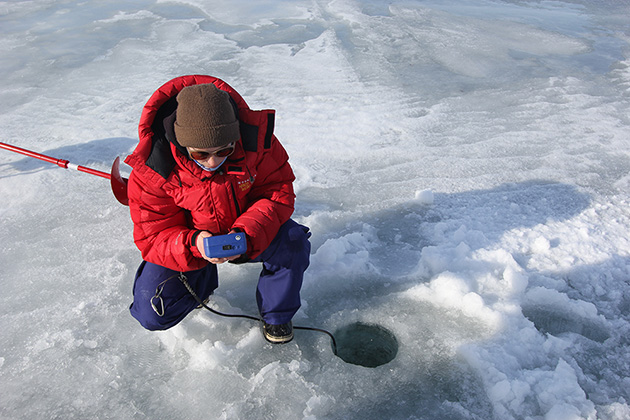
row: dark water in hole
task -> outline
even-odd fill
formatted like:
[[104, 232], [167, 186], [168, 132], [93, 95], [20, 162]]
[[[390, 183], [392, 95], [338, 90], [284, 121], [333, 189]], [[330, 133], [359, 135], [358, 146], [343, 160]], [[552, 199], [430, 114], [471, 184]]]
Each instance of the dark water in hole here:
[[376, 367], [388, 363], [396, 357], [398, 350], [398, 343], [394, 335], [386, 329], [377, 325], [358, 322], [343, 327], [337, 330], [334, 334], [337, 342], [337, 356], [346, 362], [366, 367]]

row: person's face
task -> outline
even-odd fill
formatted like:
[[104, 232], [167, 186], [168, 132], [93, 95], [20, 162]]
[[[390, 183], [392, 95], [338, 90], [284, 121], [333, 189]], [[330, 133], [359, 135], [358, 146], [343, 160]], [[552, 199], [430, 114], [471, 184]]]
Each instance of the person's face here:
[[190, 157], [206, 168], [214, 168], [222, 163], [226, 157], [230, 156], [234, 152], [235, 144], [234, 142], [224, 146], [214, 148], [202, 149], [187, 147], [188, 152]]

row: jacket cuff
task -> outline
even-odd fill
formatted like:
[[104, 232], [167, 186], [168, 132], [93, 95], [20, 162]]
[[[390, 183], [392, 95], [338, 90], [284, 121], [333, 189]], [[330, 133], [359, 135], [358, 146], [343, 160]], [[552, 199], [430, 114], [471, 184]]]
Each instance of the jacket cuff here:
[[201, 258], [202, 256], [199, 251], [196, 244], [196, 241], [199, 235], [202, 231], [203, 230], [196, 230], [196, 232], [195, 230], [191, 236], [190, 243], [190, 245], [191, 251], [195, 257]]

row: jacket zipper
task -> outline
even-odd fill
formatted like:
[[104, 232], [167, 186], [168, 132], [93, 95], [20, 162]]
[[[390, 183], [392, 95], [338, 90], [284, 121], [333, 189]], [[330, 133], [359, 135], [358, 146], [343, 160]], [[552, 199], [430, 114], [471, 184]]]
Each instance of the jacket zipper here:
[[235, 208], [237, 213], [237, 217], [239, 217], [241, 214], [240, 206], [239, 206], [236, 193], [234, 187], [234, 186], [231, 182], [230, 184], [231, 190], [233, 197]]
[[[233, 199], [236, 212], [238, 218], [241, 214], [241, 210], [238, 201], [235, 189], [234, 190], [234, 186], [230, 181], [230, 187]], [[211, 180], [218, 172], [219, 176], [224, 174], [223, 170], [219, 170], [221, 171], [214, 171], [210, 176], [203, 179], [203, 181], [211, 181]]]

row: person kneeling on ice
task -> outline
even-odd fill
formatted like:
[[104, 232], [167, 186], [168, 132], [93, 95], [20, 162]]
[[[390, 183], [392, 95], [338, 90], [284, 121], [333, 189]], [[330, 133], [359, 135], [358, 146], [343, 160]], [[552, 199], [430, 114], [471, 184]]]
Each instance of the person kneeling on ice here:
[[[304, 272], [308, 266], [310, 254], [309, 229], [290, 219], [294, 209], [293, 173], [285, 150], [273, 133], [275, 112], [271, 110], [252, 111], [240, 95], [224, 81], [210, 76], [192, 75], [175, 78], [158, 89], [144, 107], [139, 126], [139, 144], [125, 162], [133, 168], [128, 183], [129, 208], [134, 226], [134, 240], [143, 258], [135, 276], [131, 314], [148, 330], [163, 330], [172, 327], [211, 295], [218, 286], [217, 264], [250, 262], [263, 263], [256, 293], [265, 338], [272, 343], [285, 343], [293, 338], [292, 318], [300, 306], [300, 292]], [[246, 252], [239, 255], [217, 258], [208, 257], [203, 238], [235, 232], [244, 233], [247, 245]]]

